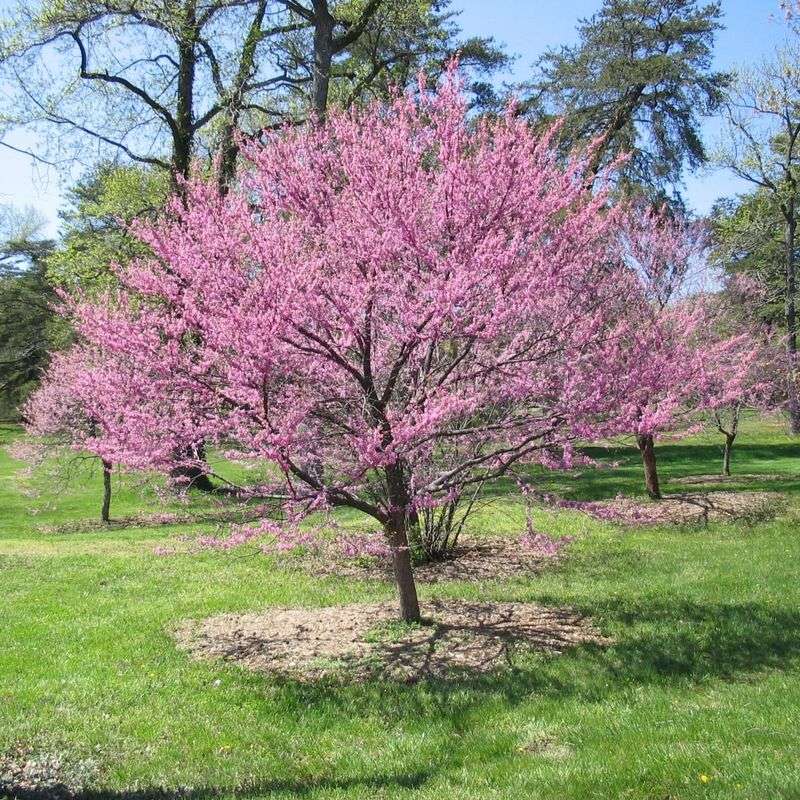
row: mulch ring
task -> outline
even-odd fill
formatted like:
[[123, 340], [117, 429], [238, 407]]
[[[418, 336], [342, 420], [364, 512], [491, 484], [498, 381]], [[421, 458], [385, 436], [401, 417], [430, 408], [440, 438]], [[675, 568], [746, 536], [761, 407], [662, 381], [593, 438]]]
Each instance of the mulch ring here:
[[67, 800], [80, 796], [87, 784], [95, 778], [97, 771], [97, 766], [93, 760], [78, 760], [63, 753], [38, 751], [22, 743], [18, 743], [9, 750], [0, 754], [0, 797], [19, 798], [26, 800]]
[[[415, 565], [414, 572], [416, 581], [425, 584], [433, 584], [445, 581], [485, 581], [510, 579], [538, 574], [547, 567], [552, 567], [562, 559], [562, 553], [554, 556], [542, 554], [523, 548], [517, 538], [509, 537], [490, 538], [467, 536], [462, 536], [457, 545], [443, 558]], [[304, 554], [301, 558], [303, 568], [315, 576], [322, 577], [332, 576], [391, 581], [395, 581], [390, 560], [373, 558], [346, 558], [332, 546], [315, 553]]]
[[588, 619], [572, 610], [509, 602], [472, 602], [457, 600], [429, 600], [423, 606], [424, 625], [411, 625], [398, 622], [397, 603], [358, 604], [320, 608], [274, 608], [264, 614], [226, 615], [182, 623], [176, 633], [179, 646], [197, 658], [223, 659], [255, 671], [272, 673], [307, 682], [330, 676], [359, 680], [379, 676], [407, 682], [429, 677], [441, 677], [462, 673], [485, 673], [511, 665], [515, 652], [523, 650], [558, 654], [573, 646], [588, 643], [600, 645], [611, 644]]
[[681, 478], [671, 478], [669, 483], [692, 486], [699, 485], [735, 485], [741, 483], [783, 481], [800, 477], [798, 475], [774, 473], [735, 473], [731, 475], [712, 474], [706, 475], [694, 475]]
[[632, 525], [685, 524], [743, 520], [756, 521], [774, 517], [785, 505], [785, 498], [780, 494], [772, 492], [747, 492], [711, 491], [707, 492], [692, 492], [664, 495], [662, 500], [656, 501], [619, 497], [612, 500], [591, 502], [580, 504], [581, 510], [597, 518]]

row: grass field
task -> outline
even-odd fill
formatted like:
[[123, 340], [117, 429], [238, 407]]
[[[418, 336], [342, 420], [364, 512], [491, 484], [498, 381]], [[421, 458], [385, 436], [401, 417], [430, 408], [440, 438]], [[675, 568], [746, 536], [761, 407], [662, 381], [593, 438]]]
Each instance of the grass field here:
[[[101, 476], [84, 465], [68, 486], [51, 491], [43, 475], [27, 477], [1, 448], [20, 433], [7, 427], [0, 435], [0, 755], [19, 745], [87, 771], [90, 787], [81, 796], [142, 800], [147, 797], [336, 798], [496, 798], [506, 800], [590, 798], [753, 798], [800, 798], [800, 447], [782, 435], [779, 423], [749, 422], [734, 453], [735, 488], [780, 492], [789, 497], [788, 509], [771, 521], [627, 530], [573, 511], [539, 511], [539, 528], [578, 535], [564, 563], [535, 578], [494, 583], [451, 583], [421, 588], [423, 600], [434, 595], [570, 605], [588, 614], [617, 643], [606, 648], [584, 646], [557, 657], [530, 656], [512, 671], [470, 679], [415, 683], [303, 684], [248, 672], [230, 664], [193, 661], [175, 647], [169, 633], [179, 621], [227, 611], [263, 610], [273, 605], [322, 605], [393, 598], [391, 585], [313, 578], [265, 556], [239, 552], [157, 556], [153, 548], [185, 532], [213, 529], [215, 522], [80, 529], [80, 521], [96, 519]], [[642, 493], [638, 456], [631, 447], [594, 453], [623, 462], [618, 469], [535, 475], [538, 485], [576, 500]], [[718, 472], [720, 443], [711, 435], [659, 448], [665, 489], [675, 491], [674, 478]], [[519, 533], [523, 520], [520, 502], [499, 490], [496, 501], [475, 521], [476, 532]], [[130, 479], [117, 488], [111, 515], [118, 518], [161, 508]], [[202, 518], [211, 501], [200, 498], [188, 510]], [[76, 522], [73, 532], [51, 531]]]

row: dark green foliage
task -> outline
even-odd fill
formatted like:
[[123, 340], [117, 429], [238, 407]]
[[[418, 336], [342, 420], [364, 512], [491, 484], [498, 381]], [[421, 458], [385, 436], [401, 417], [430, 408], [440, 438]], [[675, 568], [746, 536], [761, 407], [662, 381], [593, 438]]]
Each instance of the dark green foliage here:
[[21, 404], [36, 384], [49, 359], [49, 351], [63, 342], [65, 335], [64, 326], [57, 317], [53, 305], [57, 298], [46, 276], [45, 261], [53, 246], [53, 242], [38, 237], [36, 229], [24, 225], [16, 225], [13, 219], [10, 225], [6, 225], [0, 244], [0, 418], [16, 418]]
[[747, 275], [764, 288], [764, 296], [756, 305], [744, 304], [740, 306], [745, 313], [755, 312], [754, 319], [785, 330], [784, 302], [785, 288], [785, 257], [784, 224], [774, 199], [767, 190], [760, 189], [752, 193], [718, 201], [713, 208], [711, 216], [714, 245], [711, 257], [727, 276]]
[[538, 75], [528, 88], [527, 111], [546, 120], [559, 115], [566, 117], [561, 142], [565, 151], [600, 140], [593, 167], [597, 170], [622, 154], [631, 154], [623, 172], [623, 188], [640, 187], [657, 194], [676, 187], [685, 166], [695, 167], [707, 160], [700, 134], [700, 116], [714, 111], [721, 103], [728, 76], [710, 70], [715, 33], [722, 27], [720, 3], [701, 5], [695, 0], [604, 0], [601, 10], [589, 19], [581, 20], [578, 27], [579, 44], [545, 52], [538, 63]]
[[160, 170], [137, 165], [122, 166], [103, 162], [72, 187], [67, 194], [67, 205], [60, 215], [62, 223], [62, 237], [58, 246], [47, 259], [47, 277], [54, 285], [67, 289], [80, 289], [91, 293], [110, 287], [114, 282], [112, 264], [125, 264], [136, 257], [147, 254], [146, 247], [126, 230], [126, 225], [136, 219], [152, 218], [159, 213], [168, 195], [170, 186], [167, 174]]

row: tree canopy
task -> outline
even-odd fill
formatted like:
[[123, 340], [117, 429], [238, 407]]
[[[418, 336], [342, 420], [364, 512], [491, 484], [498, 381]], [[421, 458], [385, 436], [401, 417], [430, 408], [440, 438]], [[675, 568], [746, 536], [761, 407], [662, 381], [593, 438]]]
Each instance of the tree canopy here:
[[604, 0], [600, 12], [578, 24], [578, 44], [547, 51], [538, 61], [537, 74], [527, 89], [526, 106], [529, 114], [547, 119], [563, 114], [565, 121], [560, 144], [565, 151], [595, 143], [593, 162], [595, 170], [624, 154], [629, 158], [621, 173], [621, 187], [659, 194], [678, 187], [685, 167], [694, 168], [706, 161], [706, 153], [700, 134], [701, 115], [713, 112], [722, 101], [729, 77], [711, 68], [714, 36], [721, 27], [721, 7], [718, 2], [701, 5], [695, 0]]

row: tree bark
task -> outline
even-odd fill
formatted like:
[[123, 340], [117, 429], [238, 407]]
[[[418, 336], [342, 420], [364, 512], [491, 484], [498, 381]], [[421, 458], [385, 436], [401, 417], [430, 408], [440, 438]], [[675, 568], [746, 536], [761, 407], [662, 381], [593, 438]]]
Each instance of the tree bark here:
[[657, 471], [657, 466], [654, 445], [654, 439], [652, 435], [637, 435], [637, 443], [641, 453], [645, 476], [646, 489], [651, 499], [657, 500], [662, 498]]
[[730, 468], [732, 448], [737, 434], [725, 433], [726, 438], [723, 456], [723, 475], [730, 476], [731, 472]]
[[[196, 489], [203, 492], [215, 492], [217, 489], [201, 466], [194, 464], [181, 464], [170, 471], [170, 478], [174, 481], [185, 484], [187, 488]], [[201, 442], [197, 444], [178, 451], [179, 457], [186, 457], [192, 460], [206, 462], [205, 444]]]
[[385, 525], [385, 531], [391, 547], [394, 573], [399, 596], [401, 619], [406, 622], [421, 622], [421, 617], [419, 604], [413, 572], [408, 534], [409, 526], [409, 493], [404, 478], [403, 464], [394, 464], [386, 468], [389, 508], [389, 518]]
[[392, 558], [394, 574], [399, 596], [400, 610], [400, 616], [404, 622], [420, 622], [421, 616], [419, 604], [414, 577], [405, 514], [401, 513], [388, 524], [386, 532], [392, 549]]
[[313, 22], [314, 28], [313, 45], [314, 49], [313, 60], [313, 72], [312, 105], [317, 121], [322, 122], [325, 117], [328, 101], [331, 68], [333, 56], [333, 33], [335, 21], [329, 10], [327, 0], [313, 0], [314, 14]]
[[178, 62], [177, 95], [175, 123], [172, 133], [173, 143], [172, 161], [173, 171], [173, 179], [178, 187], [177, 178], [187, 178], [190, 171], [194, 133], [194, 88], [196, 68], [197, 22], [196, 0], [184, 0], [182, 27], [178, 37]]
[[221, 193], [227, 194], [236, 174], [236, 165], [239, 153], [236, 137], [245, 87], [256, 67], [256, 50], [262, 35], [262, 26], [266, 12], [267, 0], [259, 0], [244, 43], [235, 80], [230, 98], [219, 149], [220, 153], [218, 183]]
[[103, 501], [101, 511], [101, 521], [106, 523], [110, 522], [110, 508], [112, 489], [111, 482], [112, 464], [106, 460], [102, 459], [103, 480], [104, 488]]
[[797, 375], [798, 368], [796, 296], [797, 285], [796, 274], [795, 246], [797, 221], [795, 215], [794, 203], [786, 208], [785, 242], [786, 274], [785, 317], [787, 332], [786, 346], [787, 360], [787, 405], [791, 434], [800, 436], [800, 398], [798, 398]]

